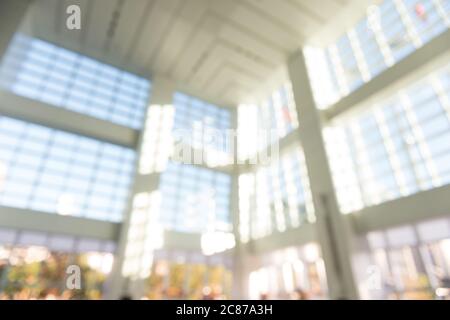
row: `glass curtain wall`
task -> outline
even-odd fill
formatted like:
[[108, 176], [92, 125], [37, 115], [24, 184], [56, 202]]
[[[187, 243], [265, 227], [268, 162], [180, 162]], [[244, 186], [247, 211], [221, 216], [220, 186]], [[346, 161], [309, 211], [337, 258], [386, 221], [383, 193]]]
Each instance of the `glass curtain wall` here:
[[318, 106], [323, 110], [358, 88], [364, 83], [369, 81], [383, 71], [392, 66], [448, 29], [450, 25], [450, 3], [446, 0], [384, 0], [378, 5], [373, 5], [368, 8], [367, 13], [357, 24], [324, 48], [307, 48], [306, 53], [308, 61], [310, 79]]
[[346, 213], [379, 203], [448, 184], [450, 179], [450, 65], [430, 74], [422, 80], [407, 87], [388, 99], [337, 119], [324, 130], [325, 139], [338, 198], [342, 212]]
[[450, 222], [448, 218], [422, 222], [415, 225], [406, 225], [382, 231], [371, 232], [367, 236], [369, 248], [366, 258], [370, 261], [372, 272], [369, 279], [360, 279], [360, 285], [367, 299], [450, 299]]
[[21, 96], [57, 107], [65, 109], [136, 129], [141, 129], [144, 118], [151, 86], [149, 80], [92, 59], [41, 40], [18, 33], [13, 39], [3, 59], [0, 68], [0, 87]]

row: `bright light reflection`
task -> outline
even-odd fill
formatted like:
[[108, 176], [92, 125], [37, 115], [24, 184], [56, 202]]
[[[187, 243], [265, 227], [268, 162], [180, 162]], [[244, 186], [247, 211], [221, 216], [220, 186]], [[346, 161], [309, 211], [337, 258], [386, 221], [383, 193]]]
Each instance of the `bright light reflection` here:
[[74, 196], [70, 194], [63, 194], [58, 198], [57, 209], [57, 213], [61, 215], [67, 215], [65, 216], [74, 215], [76, 211], [76, 205]]
[[234, 248], [235, 244], [235, 239], [233, 233], [217, 232], [209, 232], [201, 235], [201, 245], [202, 251], [204, 255], [211, 255], [219, 253]]

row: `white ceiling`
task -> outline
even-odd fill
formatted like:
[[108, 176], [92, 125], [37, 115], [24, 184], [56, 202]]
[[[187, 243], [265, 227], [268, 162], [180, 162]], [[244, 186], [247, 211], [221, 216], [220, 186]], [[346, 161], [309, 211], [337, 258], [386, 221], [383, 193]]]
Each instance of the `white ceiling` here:
[[[36, 36], [112, 64], [146, 76], [161, 74], [174, 80], [181, 89], [217, 103], [232, 106], [246, 99], [283, 66], [287, 56], [327, 27], [340, 14], [353, 5], [357, 6], [366, 1], [356, 0], [35, 0], [24, 25]], [[69, 4], [80, 4], [82, 19], [81, 30], [68, 30], [65, 26], [67, 14], [66, 9]]]

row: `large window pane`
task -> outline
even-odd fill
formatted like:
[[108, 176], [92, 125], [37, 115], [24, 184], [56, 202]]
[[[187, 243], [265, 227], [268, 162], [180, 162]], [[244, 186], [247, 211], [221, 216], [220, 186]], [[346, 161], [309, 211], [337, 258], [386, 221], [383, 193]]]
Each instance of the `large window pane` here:
[[215, 231], [230, 232], [232, 227], [230, 216], [230, 200], [231, 178], [228, 174], [189, 165], [185, 165], [169, 162], [167, 170], [163, 172], [161, 176], [160, 189], [162, 202], [161, 207], [160, 219], [162, 224], [165, 228], [183, 232], [190, 232], [203, 233], [209, 231]]
[[[0, 117], [0, 154], [4, 155], [0, 159], [0, 205], [31, 209], [39, 211], [84, 217], [103, 220], [118, 221], [122, 219], [124, 205], [131, 185], [134, 165], [134, 151], [121, 147], [80, 136], [5, 117]], [[14, 144], [5, 143], [4, 137], [10, 137], [16, 140]]]
[[353, 27], [346, 30], [344, 34], [322, 48], [308, 48], [305, 52], [315, 98], [319, 108], [324, 109], [355, 90], [364, 82], [369, 81], [387, 68], [392, 66], [422, 46], [448, 29], [450, 25], [450, 2], [446, 0], [384, 0], [378, 5], [372, 5], [367, 10], [367, 14]]
[[17, 94], [23, 96], [94, 117], [137, 129], [141, 128], [150, 90], [150, 82], [145, 79], [43, 41], [18, 33], [14, 38], [3, 60], [0, 70], [0, 86]]
[[421, 81], [408, 87], [389, 99], [343, 119], [338, 119], [325, 130], [325, 136], [336, 189], [342, 212], [351, 212], [361, 208], [404, 196], [423, 190], [448, 184], [450, 167], [448, 160], [450, 155], [450, 108], [447, 94], [449, 90], [442, 81], [448, 73], [448, 65], [444, 70], [431, 74]]

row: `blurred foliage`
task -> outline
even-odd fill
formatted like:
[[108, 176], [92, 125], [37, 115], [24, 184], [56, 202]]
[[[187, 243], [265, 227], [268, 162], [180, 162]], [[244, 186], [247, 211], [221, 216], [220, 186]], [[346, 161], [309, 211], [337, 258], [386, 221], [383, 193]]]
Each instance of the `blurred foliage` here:
[[229, 297], [231, 289], [231, 272], [222, 266], [208, 266], [204, 264], [198, 264], [180, 263], [164, 261], [158, 261], [152, 266], [151, 274], [147, 280], [147, 292], [146, 296], [150, 299], [200, 299], [204, 298], [204, 289], [207, 288], [211, 291], [212, 296], [216, 297], [225, 295]]
[[[50, 295], [56, 298], [73, 299], [100, 299], [102, 296], [102, 288], [106, 278], [105, 274], [89, 267], [87, 259], [87, 254], [71, 254], [50, 252], [46, 258], [40, 261], [27, 262], [20, 254], [24, 255], [26, 249], [20, 248], [19, 254], [12, 250], [10, 255], [14, 257], [14, 264], [7, 261], [0, 261], [0, 294], [3, 298], [16, 299], [43, 299]], [[73, 290], [66, 289], [66, 281], [67, 277], [66, 270], [68, 266], [73, 264], [78, 265], [81, 271], [81, 289]]]

